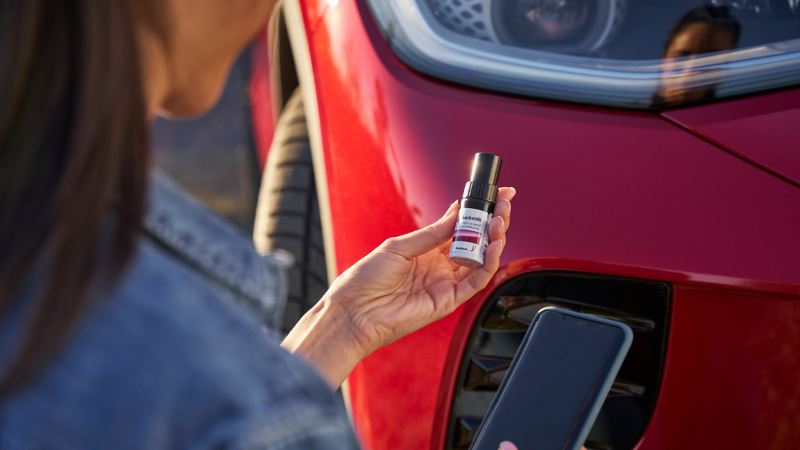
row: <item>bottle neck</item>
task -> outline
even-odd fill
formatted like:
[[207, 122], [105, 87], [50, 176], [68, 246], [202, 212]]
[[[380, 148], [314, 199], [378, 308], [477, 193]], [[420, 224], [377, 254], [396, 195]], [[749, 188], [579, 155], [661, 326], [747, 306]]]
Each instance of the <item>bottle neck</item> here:
[[497, 186], [488, 183], [468, 181], [465, 186], [463, 194], [463, 198], [468, 198], [486, 201], [491, 203], [495, 203], [498, 191]]
[[483, 200], [471, 198], [462, 198], [460, 205], [461, 208], [467, 208], [474, 209], [490, 213], [490, 214], [494, 212], [495, 202], [488, 202]]

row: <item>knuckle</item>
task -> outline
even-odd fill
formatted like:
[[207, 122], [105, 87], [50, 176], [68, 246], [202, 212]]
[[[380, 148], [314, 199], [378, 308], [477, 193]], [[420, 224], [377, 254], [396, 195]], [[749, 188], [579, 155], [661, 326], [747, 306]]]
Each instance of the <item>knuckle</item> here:
[[380, 246], [381, 248], [390, 249], [396, 248], [397, 245], [399, 240], [397, 237], [390, 237], [386, 239], [385, 239], [381, 245]]
[[439, 221], [427, 225], [424, 229], [425, 231], [430, 233], [434, 233], [434, 234], [440, 231], [443, 227], [442, 223]]

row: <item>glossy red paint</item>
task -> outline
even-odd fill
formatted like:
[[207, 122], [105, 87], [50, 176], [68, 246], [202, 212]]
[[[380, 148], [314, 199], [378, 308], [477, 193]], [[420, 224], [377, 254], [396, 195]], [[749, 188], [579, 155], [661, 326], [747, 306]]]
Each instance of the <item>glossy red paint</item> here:
[[[796, 380], [800, 365], [800, 297], [766, 293], [785, 291], [786, 286], [763, 286], [767, 291], [743, 289], [736, 292], [730, 290], [729, 279], [688, 279], [682, 274], [662, 272], [650, 269], [553, 258], [543, 259], [534, 258], [510, 263], [500, 271], [486, 291], [463, 307], [449, 349], [436, 408], [439, 413], [436, 417], [430, 449], [444, 449], [448, 415], [456, 387], [455, 383], [472, 325], [477, 319], [488, 293], [511, 278], [530, 272], [554, 270], [667, 281], [673, 285], [673, 300], [666, 366], [660, 397], [648, 430], [637, 449], [732, 448], [795, 448], [800, 439], [800, 392]], [[755, 428], [756, 432], [741, 432]]]
[[[471, 156], [476, 151], [494, 151], [506, 158], [501, 183], [518, 187], [504, 267], [489, 288], [451, 316], [376, 352], [355, 369], [349, 381], [355, 425], [367, 450], [441, 448], [458, 363], [477, 311], [492, 289], [510, 277], [533, 270], [571, 270], [668, 281], [674, 284], [675, 293], [664, 381], [655, 414], [639, 447], [643, 449], [739, 447], [738, 443], [779, 449], [798, 442], [796, 412], [778, 401], [800, 398], [797, 355], [800, 275], [796, 261], [800, 250], [800, 189], [655, 114], [570, 105], [509, 97], [453, 85], [414, 73], [396, 59], [356, 0], [332, 1], [319, 21], [314, 21], [315, 10], [306, 10], [307, 31], [319, 105], [337, 268], [341, 272], [386, 238], [434, 221], [461, 192]], [[798, 113], [778, 115], [786, 128], [796, 126]], [[745, 108], [746, 102], [727, 102], [728, 109]], [[758, 121], [738, 124], [743, 127], [758, 125]]]
[[679, 285], [675, 287], [672, 309], [672, 320], [665, 371], [659, 399], [653, 418], [639, 449], [729, 448], [752, 449], [793, 449], [800, 443], [800, 388], [797, 381], [800, 368], [800, 301], [796, 298], [741, 292], [725, 291]]
[[329, 7], [338, 3], [338, 0], [301, 0], [306, 28], [307, 32], [313, 32]]
[[273, 109], [273, 100], [271, 86], [268, 32], [265, 28], [253, 42], [249, 50], [250, 54], [251, 70], [249, 88], [249, 95], [252, 100], [251, 109], [252, 127], [259, 163], [263, 169], [266, 157], [272, 141], [277, 115]]
[[785, 178], [796, 186], [800, 186], [800, 126], [795, 125], [800, 114], [800, 88], [758, 96], [673, 111], [663, 114], [668, 118], [719, 144], [734, 153], [760, 166]]

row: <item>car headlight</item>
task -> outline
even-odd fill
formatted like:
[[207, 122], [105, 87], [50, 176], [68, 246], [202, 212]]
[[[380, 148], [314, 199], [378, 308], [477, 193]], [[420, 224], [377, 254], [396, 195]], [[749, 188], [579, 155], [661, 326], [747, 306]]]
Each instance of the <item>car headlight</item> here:
[[[797, 13], [796, 0], [752, 0], [726, 3], [749, 5], [747, 9], [718, 5], [726, 0], [715, 0], [716, 4], [692, 8], [696, 3], [667, 0], [634, 3], [626, 0], [367, 0], [384, 35], [400, 58], [418, 70], [437, 77], [486, 89], [558, 100], [634, 108], [663, 107], [787, 86], [800, 82], [800, 17]], [[684, 25], [699, 21], [709, 24], [694, 37], [699, 41], [719, 40], [717, 47], [698, 44], [697, 50], [667, 60], [668, 48], [678, 32], [686, 32]], [[747, 16], [755, 1], [778, 3], [787, 2], [788, 8], [778, 8], [766, 18], [762, 12], [756, 17]]]

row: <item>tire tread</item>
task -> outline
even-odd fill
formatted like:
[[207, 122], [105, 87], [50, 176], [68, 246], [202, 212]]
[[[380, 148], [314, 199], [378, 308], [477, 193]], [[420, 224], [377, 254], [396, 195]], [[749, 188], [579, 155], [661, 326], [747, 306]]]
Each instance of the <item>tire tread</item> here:
[[280, 117], [275, 133], [270, 158], [275, 158], [273, 165], [275, 173], [271, 180], [263, 180], [267, 199], [259, 199], [260, 209], [267, 215], [262, 228], [255, 231], [265, 237], [267, 250], [281, 249], [290, 252], [295, 258], [295, 265], [289, 271], [289, 293], [282, 327], [284, 332], [288, 332], [305, 312], [318, 301], [327, 289], [328, 283], [324, 248], [308, 133], [300, 91], [295, 91]]

